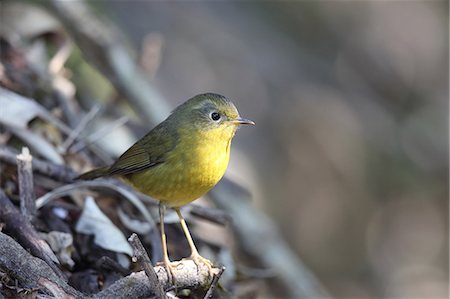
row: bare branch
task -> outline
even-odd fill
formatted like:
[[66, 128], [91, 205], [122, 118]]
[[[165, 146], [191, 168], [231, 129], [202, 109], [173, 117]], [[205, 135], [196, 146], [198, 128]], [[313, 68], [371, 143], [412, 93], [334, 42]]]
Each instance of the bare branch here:
[[79, 152], [87, 146], [91, 145], [96, 142], [100, 139], [102, 138], [110, 132], [122, 126], [128, 121], [128, 117], [127, 116], [123, 116], [118, 119], [111, 122], [108, 125], [86, 137], [81, 140], [80, 140], [72, 146], [72, 152], [75, 153]]
[[200, 218], [222, 226], [226, 225], [232, 222], [232, 218], [230, 214], [220, 209], [209, 207], [202, 206], [194, 203], [188, 205], [183, 209], [189, 210], [189, 213]]
[[98, 188], [111, 190], [118, 193], [124, 198], [125, 198], [138, 209], [145, 219], [147, 221], [153, 226], [151, 227], [157, 227], [152, 217], [147, 210], [143, 204], [135, 194], [134, 192], [129, 189], [123, 188], [121, 186], [116, 179], [107, 178], [105, 179], [98, 179], [91, 181], [78, 181], [74, 183], [62, 186], [51, 191], [36, 200], [36, 205], [38, 209], [42, 208], [46, 204], [53, 199], [68, 195], [83, 188]]
[[22, 213], [30, 222], [36, 214], [36, 210], [34, 188], [33, 182], [32, 161], [32, 156], [31, 156], [28, 148], [24, 147], [21, 154], [17, 155], [17, 166], [19, 186], [20, 200], [20, 209]]
[[211, 298], [217, 285], [219, 280], [221, 276], [225, 270], [225, 267], [222, 267], [219, 272], [220, 273], [214, 274], [214, 275], [210, 286], [208, 290], [203, 299], [207, 299]]
[[71, 287], [62, 279], [42, 260], [33, 256], [19, 245], [15, 240], [0, 231], [0, 268], [13, 278], [18, 280], [20, 285], [27, 288], [45, 288], [57, 298], [84, 298], [83, 295]]
[[64, 153], [68, 152], [67, 151], [76, 139], [80, 134], [86, 127], [93, 118], [97, 115], [100, 110], [101, 106], [99, 105], [94, 105], [91, 109], [81, 120], [77, 126], [69, 135], [65, 141], [59, 146], [59, 150]]
[[[68, 183], [73, 182], [73, 180], [78, 174], [70, 168], [62, 165], [57, 164], [34, 158], [32, 161], [32, 166], [33, 170], [40, 174], [54, 179], [60, 182]], [[16, 165], [16, 156], [18, 153], [14, 150], [8, 147], [0, 146], [0, 160], [8, 163]]]
[[155, 291], [157, 298], [163, 299], [167, 298], [166, 294], [161, 284], [158, 279], [158, 277], [153, 267], [151, 266], [152, 264], [148, 255], [138, 237], [137, 234], [133, 233], [128, 240], [132, 247], [134, 251], [134, 255], [137, 259], [138, 262], [144, 270], [150, 282], [151, 289]]
[[38, 234], [27, 218], [25, 218], [13, 204], [0, 188], [0, 222], [5, 223], [5, 231], [13, 235], [24, 248], [29, 249], [31, 253], [45, 261], [53, 270], [56, 273], [61, 277], [65, 277], [56, 265], [60, 263], [46, 242], [40, 238]]
[[[148, 282], [148, 278], [144, 271], [133, 273], [119, 280], [109, 287], [93, 296], [95, 299], [106, 298], [126, 299], [133, 298], [156, 298], [154, 292]], [[172, 262], [174, 282], [173, 288], [181, 289], [186, 288], [205, 289], [209, 287], [212, 281], [209, 271], [206, 265], [198, 264], [200, 265], [195, 264], [192, 260], [187, 259], [176, 262]], [[167, 278], [166, 270], [164, 266], [155, 266], [154, 269], [163, 288], [167, 288], [172, 287]], [[211, 273], [213, 276], [218, 274], [222, 270], [219, 268], [213, 268]]]

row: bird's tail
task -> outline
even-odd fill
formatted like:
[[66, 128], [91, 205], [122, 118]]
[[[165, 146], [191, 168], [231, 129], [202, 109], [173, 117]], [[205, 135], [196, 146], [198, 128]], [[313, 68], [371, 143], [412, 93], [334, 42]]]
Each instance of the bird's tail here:
[[94, 169], [83, 174], [77, 177], [76, 179], [85, 180], [91, 180], [100, 177], [109, 175], [110, 167], [108, 166], [104, 166], [106, 167], [102, 167]]

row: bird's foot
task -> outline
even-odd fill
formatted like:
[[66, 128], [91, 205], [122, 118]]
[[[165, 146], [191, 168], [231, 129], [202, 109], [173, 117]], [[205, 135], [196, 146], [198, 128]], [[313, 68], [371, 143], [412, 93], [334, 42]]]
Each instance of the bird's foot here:
[[172, 263], [168, 259], [166, 260], [165, 258], [164, 262], [158, 262], [157, 265], [160, 266], [164, 266], [164, 268], [165, 268], [168, 280], [168, 284], [171, 285], [175, 284], [174, 283], [174, 273]]
[[211, 261], [203, 257], [199, 254], [197, 253], [193, 253], [190, 257], [190, 259], [194, 261], [194, 262], [197, 266], [197, 270], [198, 269], [204, 265], [208, 269], [208, 273], [210, 274], [211, 277], [213, 266], [213, 265]]

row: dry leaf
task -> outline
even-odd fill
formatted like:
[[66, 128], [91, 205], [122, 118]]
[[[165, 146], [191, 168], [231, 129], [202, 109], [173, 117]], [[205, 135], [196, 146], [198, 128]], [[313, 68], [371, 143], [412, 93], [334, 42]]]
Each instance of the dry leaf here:
[[76, 232], [94, 235], [95, 244], [105, 249], [116, 252], [124, 253], [130, 256], [133, 256], [133, 251], [123, 234], [100, 209], [96, 204], [94, 199], [89, 195], [85, 200], [85, 206], [76, 226]]

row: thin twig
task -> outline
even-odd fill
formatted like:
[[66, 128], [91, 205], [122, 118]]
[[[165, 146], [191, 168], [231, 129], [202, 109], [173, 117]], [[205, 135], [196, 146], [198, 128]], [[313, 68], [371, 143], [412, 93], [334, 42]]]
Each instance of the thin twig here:
[[213, 278], [210, 286], [208, 290], [203, 299], [207, 299], [211, 298], [217, 285], [219, 280], [221, 276], [225, 270], [225, 267], [222, 267], [219, 272], [213, 275]]
[[147, 209], [142, 202], [141, 202], [133, 189], [116, 179], [112, 178], [103, 178], [90, 181], [79, 181], [59, 187], [47, 193], [36, 200], [37, 209], [41, 208], [49, 202], [54, 199], [69, 195], [84, 188], [103, 189], [116, 192], [131, 203], [138, 210], [153, 229], [149, 232], [151, 239], [152, 245], [155, 249], [153, 252], [153, 259], [158, 260], [163, 255], [159, 245], [161, 241], [160, 236], [156, 228], [156, 225], [152, 217]]
[[139, 199], [132, 191], [122, 188], [116, 184], [117, 180], [111, 179], [99, 179], [91, 181], [78, 181], [74, 183], [62, 186], [51, 191], [42, 196], [36, 200], [36, 205], [39, 210], [41, 208], [53, 199], [68, 195], [83, 188], [100, 188], [105, 189], [112, 190], [118, 193], [123, 197], [130, 201], [130, 203], [134, 205], [148, 222], [154, 227], [156, 227], [153, 219], [143, 204]]
[[[33, 170], [40, 174], [54, 179], [60, 182], [67, 183], [73, 182], [73, 180], [78, 174], [70, 168], [62, 165], [57, 164], [34, 158], [32, 161], [32, 166]], [[0, 160], [8, 163], [16, 165], [17, 163], [16, 159], [17, 151], [9, 147], [0, 146]]]
[[19, 186], [20, 202], [20, 209], [22, 213], [30, 222], [36, 214], [36, 210], [34, 188], [33, 182], [32, 161], [32, 157], [27, 147], [23, 147], [21, 154], [17, 155], [17, 166]]
[[163, 288], [153, 267], [150, 259], [142, 244], [137, 235], [137, 234], [133, 233], [128, 240], [132, 247], [134, 251], [134, 255], [141, 266], [144, 270], [150, 282], [151, 287], [154, 291], [157, 298], [163, 299], [167, 299], [166, 293]]
[[189, 212], [190, 214], [213, 223], [224, 226], [232, 222], [232, 217], [230, 214], [223, 210], [211, 207], [207, 207], [196, 204], [193, 203], [186, 206], [186, 209], [190, 211]]
[[4, 231], [14, 236], [23, 247], [27, 249], [35, 256], [40, 258], [46, 262], [53, 270], [57, 274], [61, 277], [65, 277], [63, 274], [55, 264], [59, 264], [58, 260], [49, 246], [45, 241], [41, 239], [38, 233], [28, 220], [27, 218], [23, 216], [1, 189], [0, 190], [0, 222], [5, 224]]
[[59, 149], [62, 153], [66, 153], [67, 151], [76, 139], [80, 134], [86, 127], [93, 118], [97, 115], [100, 110], [101, 106], [99, 105], [94, 105], [86, 115], [82, 118], [80, 122], [77, 126], [70, 134], [67, 138], [61, 145]]
[[128, 121], [128, 117], [124, 116], [114, 121], [113, 121], [103, 128], [97, 131], [80, 141], [76, 143], [72, 146], [72, 153], [76, 153], [80, 151], [86, 147], [94, 143], [109, 133], [122, 126]]
[[[221, 209], [210, 207], [203, 206], [195, 203], [191, 203], [182, 207], [183, 215], [188, 213], [194, 216], [211, 222], [220, 225], [224, 226], [228, 224], [232, 223], [233, 218], [232, 218], [231, 214]], [[158, 201], [140, 192], [136, 191], [137, 195], [142, 202], [147, 205], [159, 205]]]
[[[225, 226], [232, 223], [233, 218], [230, 213], [218, 208], [210, 207], [203, 206], [195, 203], [191, 203], [186, 205], [181, 208], [183, 214], [189, 214], [199, 218], [210, 222], [218, 225]], [[159, 205], [159, 201], [156, 200], [138, 191], [134, 190], [136, 194], [143, 203], [147, 205]]]
[[52, 95], [57, 102], [58, 107], [62, 110], [63, 118], [67, 122], [70, 128], [75, 128], [81, 118], [78, 114], [79, 109], [78, 103], [72, 98], [72, 94], [68, 94], [65, 88], [56, 84], [52, 87], [54, 88]]

